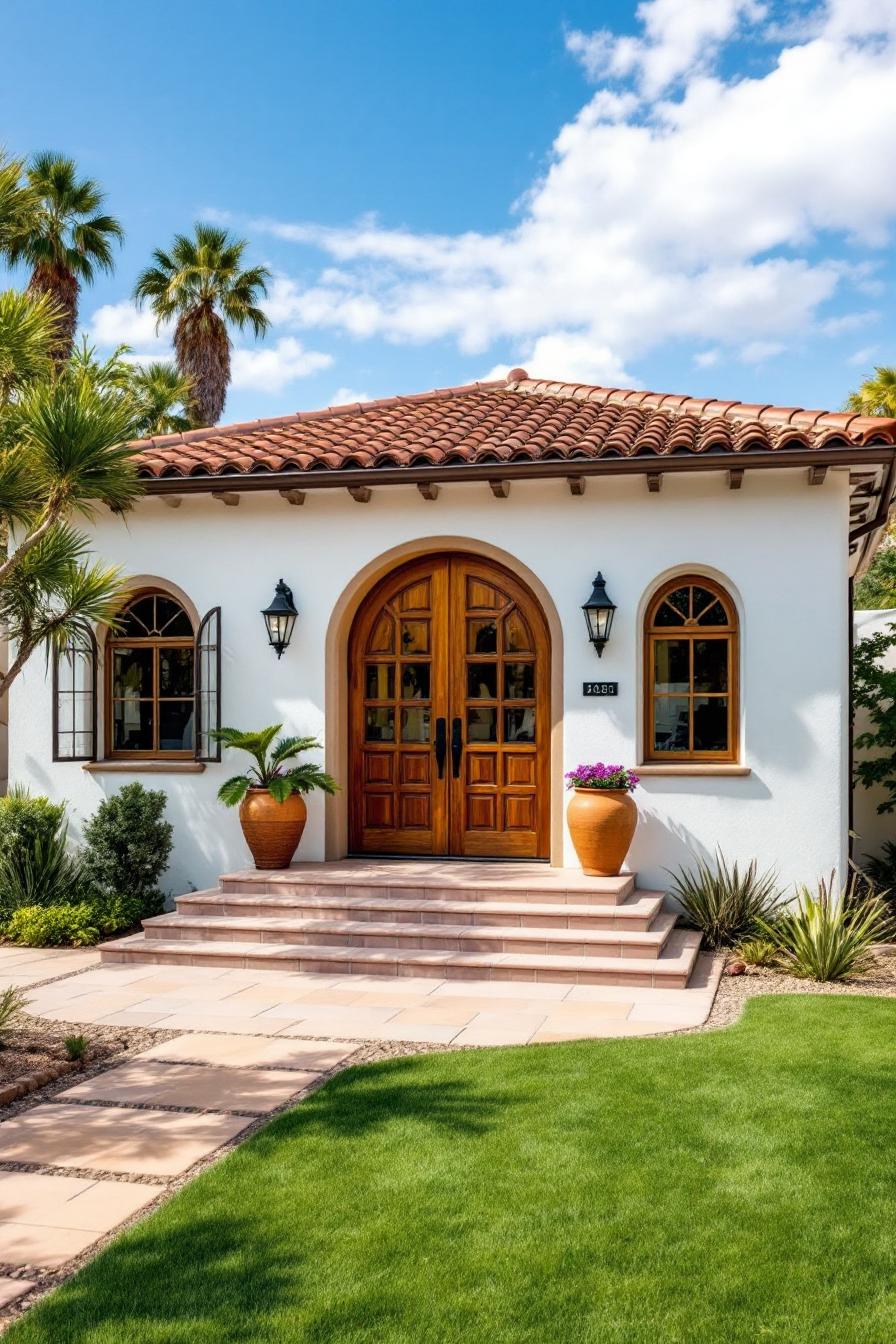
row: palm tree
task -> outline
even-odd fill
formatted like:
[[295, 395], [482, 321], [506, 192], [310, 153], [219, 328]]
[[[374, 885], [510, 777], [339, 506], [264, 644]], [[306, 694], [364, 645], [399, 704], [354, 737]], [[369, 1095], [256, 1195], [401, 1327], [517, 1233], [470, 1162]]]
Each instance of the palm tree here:
[[257, 304], [266, 294], [270, 272], [262, 266], [241, 269], [246, 241], [230, 237], [224, 229], [201, 223], [195, 225], [194, 236], [177, 235], [169, 252], [155, 250], [154, 264], [142, 272], [133, 291], [137, 303], [149, 302], [159, 324], [175, 320], [175, 350], [179, 371], [193, 383], [188, 409], [190, 420], [200, 426], [216, 424], [222, 414], [230, 378], [230, 343], [228, 324], [241, 330], [250, 325], [257, 337], [268, 329], [269, 321]]
[[[186, 412], [192, 382], [183, 376], [171, 361], [154, 361], [145, 365], [133, 361], [131, 348], [125, 344], [119, 345], [103, 362], [98, 359], [96, 350], [84, 337], [74, 350], [64, 374], [74, 383], [85, 382], [99, 392], [116, 392], [130, 401], [133, 411], [133, 420], [128, 438], [134, 439], [180, 432], [192, 427]], [[0, 390], [2, 390], [2, 341], [0, 341]], [[0, 295], [0, 323], [2, 323], [2, 295]]]
[[105, 196], [94, 180], [79, 177], [74, 160], [47, 151], [35, 156], [27, 168], [25, 181], [33, 199], [24, 222], [13, 235], [7, 249], [10, 261], [31, 266], [31, 275], [28, 288], [33, 295], [48, 294], [54, 299], [62, 315], [60, 331], [54, 352], [57, 364], [64, 363], [71, 354], [77, 322], [80, 285], [92, 283], [98, 271], [111, 271], [113, 267], [112, 243], [123, 239], [123, 229], [118, 220], [101, 211]]
[[7, 256], [13, 240], [22, 229], [33, 204], [29, 188], [23, 182], [23, 165], [21, 161], [9, 157], [4, 150], [0, 147], [0, 257]]
[[32, 383], [52, 375], [52, 352], [59, 333], [59, 314], [51, 298], [45, 295], [36, 299], [11, 289], [0, 292], [0, 442], [2, 442], [2, 425], [13, 401]]
[[131, 392], [137, 404], [138, 418], [134, 433], [140, 438], [182, 432], [191, 428], [191, 422], [186, 412], [192, 393], [192, 380], [181, 373], [175, 364], [168, 361], [155, 361], [145, 365], [133, 365]]
[[858, 390], [850, 395], [846, 404], [846, 409], [869, 415], [880, 415], [896, 417], [896, 367], [877, 366], [872, 377], [865, 379]]

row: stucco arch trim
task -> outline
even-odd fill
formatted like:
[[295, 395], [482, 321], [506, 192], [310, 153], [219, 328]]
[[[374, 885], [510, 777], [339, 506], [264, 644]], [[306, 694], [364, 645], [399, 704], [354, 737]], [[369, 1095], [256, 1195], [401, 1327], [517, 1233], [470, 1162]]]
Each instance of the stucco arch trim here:
[[[348, 641], [354, 617], [366, 596], [383, 577], [404, 562], [437, 553], [460, 552], [490, 560], [508, 569], [528, 590], [543, 612], [551, 638], [550, 817], [550, 863], [562, 867], [563, 837], [563, 638], [561, 622], [552, 596], [539, 577], [510, 553], [483, 540], [446, 534], [406, 542], [379, 554], [358, 571], [336, 600], [328, 624], [325, 646], [325, 761], [328, 772], [341, 782], [348, 779]], [[348, 802], [346, 788], [325, 801], [325, 855], [328, 861], [344, 857], [348, 849]]]

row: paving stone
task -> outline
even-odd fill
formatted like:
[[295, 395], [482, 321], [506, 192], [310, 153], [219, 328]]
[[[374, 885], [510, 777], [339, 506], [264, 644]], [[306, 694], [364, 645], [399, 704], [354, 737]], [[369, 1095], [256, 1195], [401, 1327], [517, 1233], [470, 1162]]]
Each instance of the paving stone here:
[[10, 1264], [27, 1265], [34, 1264], [49, 1269], [57, 1267], [90, 1246], [102, 1236], [154, 1200], [165, 1188], [159, 1185], [97, 1180], [22, 1172], [0, 1172], [0, 1261]]
[[206, 1115], [49, 1103], [38, 1106], [0, 1124], [0, 1159], [139, 1175], [176, 1176], [241, 1132], [251, 1121], [244, 1116]]
[[262, 1066], [278, 1069], [296, 1069], [324, 1072], [336, 1067], [359, 1048], [356, 1044], [337, 1040], [325, 1043], [291, 1041], [280, 1038], [235, 1037], [205, 1033], [191, 1033], [151, 1047], [140, 1054], [138, 1058], [150, 1060], [154, 1059], [186, 1063], [216, 1065], [232, 1068]]
[[114, 1103], [183, 1106], [205, 1111], [235, 1111], [250, 1114], [265, 1114], [275, 1109], [301, 1090], [317, 1080], [319, 1074], [311, 1072], [260, 1069], [237, 1072], [226, 1068], [188, 1063], [168, 1063], [140, 1059], [127, 1062], [66, 1089], [57, 1095], [64, 1101], [87, 1100]]
[[18, 1279], [0, 1275], [0, 1310], [3, 1310], [30, 1291], [36, 1285], [30, 1280]]

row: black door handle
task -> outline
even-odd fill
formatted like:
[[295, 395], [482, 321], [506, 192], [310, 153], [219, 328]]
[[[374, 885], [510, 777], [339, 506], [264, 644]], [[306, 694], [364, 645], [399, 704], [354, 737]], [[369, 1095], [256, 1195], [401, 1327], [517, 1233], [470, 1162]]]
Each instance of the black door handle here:
[[439, 780], [443, 778], [447, 749], [446, 719], [441, 717], [436, 719], [435, 746], [435, 755]]
[[462, 747], [461, 735], [462, 721], [460, 717], [455, 717], [452, 721], [452, 737], [451, 742], [452, 762], [453, 778], [459, 778]]

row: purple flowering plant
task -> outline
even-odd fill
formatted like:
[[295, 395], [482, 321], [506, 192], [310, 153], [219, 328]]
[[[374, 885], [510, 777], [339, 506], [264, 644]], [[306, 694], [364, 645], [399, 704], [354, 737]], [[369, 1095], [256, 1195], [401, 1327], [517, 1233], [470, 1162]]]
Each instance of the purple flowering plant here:
[[631, 770], [621, 765], [606, 764], [600, 762], [592, 764], [581, 764], [566, 774], [567, 788], [596, 789], [608, 789], [633, 791], [639, 782], [639, 777]]

